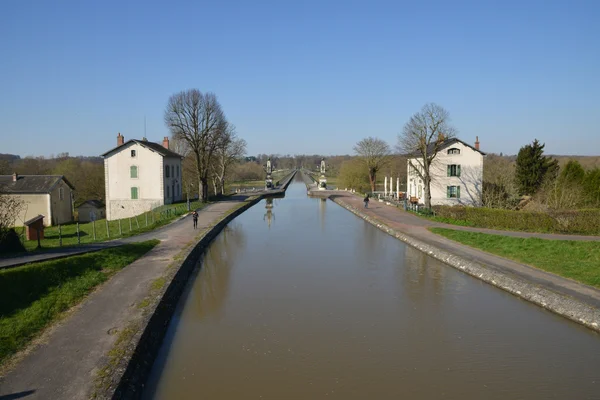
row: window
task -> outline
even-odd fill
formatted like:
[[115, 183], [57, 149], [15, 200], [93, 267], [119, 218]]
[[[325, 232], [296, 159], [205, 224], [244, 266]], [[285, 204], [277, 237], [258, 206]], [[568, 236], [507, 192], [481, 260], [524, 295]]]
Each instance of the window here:
[[138, 199], [138, 188], [136, 187], [131, 187], [131, 199]]
[[168, 178], [170, 177], [170, 170], [168, 165], [166, 165], [165, 168], [165, 177]]
[[136, 150], [131, 150], [131, 157], [136, 157]]
[[447, 154], [460, 154], [460, 149], [456, 148], [452, 148], [447, 151]]
[[167, 196], [165, 197], [169, 198], [170, 196], [170, 188], [169, 186], [165, 187], [167, 188], [167, 192], [166, 190]]
[[130, 178], [138, 178], [138, 170], [137, 166], [131, 166], [130, 169]]
[[171, 176], [175, 177], [174, 171], [174, 167], [172, 164], [171, 166]]
[[459, 165], [447, 165], [447, 175], [448, 177], [453, 176], [460, 177], [461, 175], [461, 166]]
[[447, 197], [450, 198], [460, 198], [460, 186], [448, 186], [447, 189]]
[[59, 200], [64, 200], [64, 190], [61, 186], [59, 189]]
[[178, 164], [176, 168], [177, 174], [176, 176], [179, 177], [180, 175], [180, 168]]

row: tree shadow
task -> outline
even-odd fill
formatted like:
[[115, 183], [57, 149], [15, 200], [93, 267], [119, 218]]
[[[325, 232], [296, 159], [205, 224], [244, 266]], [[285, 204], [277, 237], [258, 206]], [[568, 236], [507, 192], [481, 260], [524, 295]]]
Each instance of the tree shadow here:
[[25, 390], [27, 391], [18, 392], [0, 396], [0, 400], [11, 400], [18, 399], [26, 397], [35, 393], [35, 390]]

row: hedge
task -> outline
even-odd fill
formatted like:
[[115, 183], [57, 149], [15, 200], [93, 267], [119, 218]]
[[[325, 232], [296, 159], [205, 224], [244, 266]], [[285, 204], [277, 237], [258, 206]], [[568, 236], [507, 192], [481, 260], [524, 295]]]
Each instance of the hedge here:
[[532, 212], [496, 209], [458, 206], [433, 206], [437, 218], [456, 223], [476, 227], [493, 229], [553, 233], [559, 233], [593, 235], [600, 235], [600, 209], [579, 210], [540, 212]]

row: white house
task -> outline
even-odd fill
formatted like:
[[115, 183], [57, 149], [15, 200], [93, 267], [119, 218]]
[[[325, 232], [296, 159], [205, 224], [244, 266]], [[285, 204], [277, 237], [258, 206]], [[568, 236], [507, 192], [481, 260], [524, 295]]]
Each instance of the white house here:
[[[480, 206], [483, 182], [483, 156], [486, 154], [480, 151], [478, 137], [477, 137], [474, 147], [456, 138], [443, 140], [434, 159], [430, 168], [431, 184], [431, 205], [463, 205]], [[407, 161], [407, 197], [420, 204], [424, 203], [424, 185], [423, 181], [413, 166], [417, 166], [422, 172], [420, 157], [416, 154], [412, 154]], [[432, 154], [435, 144], [431, 144], [428, 152]]]
[[73, 194], [74, 188], [71, 184], [64, 176], [54, 175], [19, 175], [13, 172], [13, 175], [0, 175], [0, 193], [10, 196], [22, 201], [23, 206], [16, 217], [15, 226], [23, 226], [24, 222], [39, 215], [44, 215], [44, 225], [49, 226], [73, 222]]
[[117, 139], [117, 146], [102, 155], [104, 159], [105, 179], [106, 219], [113, 220], [138, 215], [159, 206], [182, 200], [181, 176], [182, 172], [182, 156], [170, 150], [168, 137], [164, 138], [162, 145], [157, 143], [147, 141], [145, 138], [141, 140], [134, 139], [124, 142], [124, 137], [119, 133]]

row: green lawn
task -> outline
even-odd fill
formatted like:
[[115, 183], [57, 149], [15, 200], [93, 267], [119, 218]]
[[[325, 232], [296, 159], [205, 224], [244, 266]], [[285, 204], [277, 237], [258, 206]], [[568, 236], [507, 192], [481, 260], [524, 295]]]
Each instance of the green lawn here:
[[552, 240], [533, 238], [520, 238], [463, 231], [441, 228], [429, 228], [432, 232], [469, 246], [510, 259], [592, 286], [600, 288], [600, 243], [591, 241]]
[[[152, 211], [134, 217], [111, 221], [103, 219], [92, 222], [79, 224], [80, 240], [81, 244], [98, 242], [131, 236], [150, 231], [167, 224], [183, 214], [187, 213], [187, 203], [180, 203], [162, 206], [157, 208]], [[77, 223], [70, 223], [65, 225], [48, 227], [44, 229], [44, 238], [41, 242], [42, 248], [56, 247], [60, 247], [60, 237], [62, 237], [62, 246], [70, 246], [78, 244], [77, 232]], [[24, 243], [25, 248], [30, 251], [37, 249], [37, 241], [26, 241]], [[205, 204], [198, 201], [190, 202], [191, 209], [201, 209]]]
[[62, 313], [78, 303], [97, 286], [153, 248], [160, 241], [152, 240], [57, 260], [31, 264], [7, 270], [0, 270], [0, 364], [9, 356], [25, 346], [43, 329], [61, 317]]

